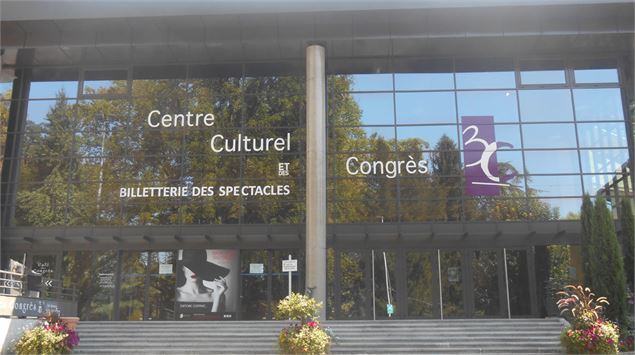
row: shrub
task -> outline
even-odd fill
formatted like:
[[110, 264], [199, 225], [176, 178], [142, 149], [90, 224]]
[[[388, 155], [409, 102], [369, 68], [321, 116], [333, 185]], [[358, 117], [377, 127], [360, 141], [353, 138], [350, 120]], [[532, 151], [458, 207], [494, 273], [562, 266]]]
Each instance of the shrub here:
[[322, 305], [309, 296], [293, 293], [279, 302], [274, 313], [275, 317], [282, 320], [287, 319], [294, 320], [299, 322], [282, 329], [278, 337], [278, 343], [281, 354], [325, 354], [329, 352], [331, 341], [331, 336], [328, 330], [322, 328], [317, 320], [317, 315]]
[[613, 322], [605, 321], [602, 317], [603, 307], [609, 303], [605, 296], [596, 298], [588, 287], [567, 285], [563, 291], [557, 293], [561, 298], [557, 303], [562, 315], [567, 315], [570, 322], [571, 326], [564, 329], [561, 335], [561, 342], [567, 353], [572, 354], [586, 353], [603, 354], [618, 353], [619, 337], [619, 328]]
[[75, 331], [69, 328], [53, 314], [49, 314], [46, 318], [42, 320], [34, 327], [24, 332], [14, 346], [16, 354], [20, 355], [35, 354], [47, 355], [50, 354], [66, 354], [71, 353], [74, 347], [78, 345], [79, 341], [79, 337]]

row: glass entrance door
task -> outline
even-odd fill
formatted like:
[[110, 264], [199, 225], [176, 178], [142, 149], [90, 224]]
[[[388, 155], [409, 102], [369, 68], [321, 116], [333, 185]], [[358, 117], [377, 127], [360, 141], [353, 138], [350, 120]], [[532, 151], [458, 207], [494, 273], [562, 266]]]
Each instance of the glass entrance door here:
[[396, 279], [397, 265], [397, 257], [396, 252], [392, 251], [376, 250], [371, 250], [373, 290], [374, 319], [389, 319], [397, 317], [397, 310], [399, 301], [397, 299], [397, 283]]

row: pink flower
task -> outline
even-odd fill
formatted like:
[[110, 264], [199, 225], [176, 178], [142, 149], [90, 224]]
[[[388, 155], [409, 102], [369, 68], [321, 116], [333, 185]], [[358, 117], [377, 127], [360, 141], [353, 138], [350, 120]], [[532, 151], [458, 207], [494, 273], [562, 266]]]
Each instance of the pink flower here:
[[314, 328], [318, 326], [318, 323], [315, 321], [309, 321], [307, 324], [309, 327]]

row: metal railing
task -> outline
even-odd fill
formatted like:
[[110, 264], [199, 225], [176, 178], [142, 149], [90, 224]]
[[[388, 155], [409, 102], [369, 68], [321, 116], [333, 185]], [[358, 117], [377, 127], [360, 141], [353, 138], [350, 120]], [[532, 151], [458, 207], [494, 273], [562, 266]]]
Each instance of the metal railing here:
[[78, 296], [78, 291], [74, 285], [70, 287], [64, 286], [63, 280], [40, 277], [36, 275], [23, 274], [4, 270], [0, 270], [0, 294], [4, 295], [21, 296], [60, 300], [76, 301]]

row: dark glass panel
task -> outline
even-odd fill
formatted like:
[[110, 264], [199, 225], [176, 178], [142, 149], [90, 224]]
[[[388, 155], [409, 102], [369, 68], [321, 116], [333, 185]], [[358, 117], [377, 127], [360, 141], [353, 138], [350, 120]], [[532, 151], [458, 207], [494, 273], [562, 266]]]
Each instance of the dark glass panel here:
[[442, 303], [443, 317], [459, 317], [465, 315], [464, 304], [464, 294], [462, 264], [463, 253], [460, 251], [440, 251], [442, 296], [443, 295]]
[[[378, 319], [385, 319], [389, 318], [387, 307], [388, 304], [392, 304], [394, 313], [397, 313], [399, 305], [397, 299], [397, 293], [396, 268], [397, 256], [395, 252], [388, 252], [380, 250], [374, 250], [374, 280], [375, 314]], [[393, 313], [390, 317], [395, 317]]]
[[527, 250], [508, 250], [506, 251], [507, 257], [508, 279], [510, 312], [512, 316], [526, 316], [531, 314], [530, 303], [527, 298], [530, 293], [529, 288], [529, 279], [527, 261]]
[[498, 316], [501, 314], [500, 303], [498, 268], [498, 252], [494, 250], [478, 250], [474, 252], [472, 260], [472, 267], [474, 290], [474, 316]]
[[[269, 258], [266, 250], [242, 250], [240, 254], [241, 258], [241, 319], [248, 320], [267, 319], [269, 312], [269, 308], [267, 296], [267, 275], [270, 271]], [[251, 273], [250, 264], [261, 264], [263, 273]], [[254, 271], [259, 268], [255, 267]]]
[[413, 251], [407, 253], [406, 262], [408, 302], [408, 316], [421, 317], [432, 317], [438, 305], [435, 304], [433, 293], [438, 286], [434, 285], [435, 275], [437, 270], [433, 269], [433, 265], [432, 261], [433, 253], [428, 251], [423, 251], [417, 252]]
[[361, 252], [348, 251], [342, 251], [340, 254], [340, 268], [341, 272], [340, 279], [340, 313], [342, 319], [369, 319], [368, 308], [369, 301], [368, 296], [369, 292], [366, 282], [366, 262], [364, 256]]

